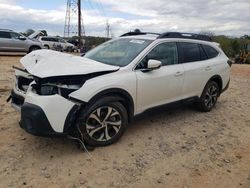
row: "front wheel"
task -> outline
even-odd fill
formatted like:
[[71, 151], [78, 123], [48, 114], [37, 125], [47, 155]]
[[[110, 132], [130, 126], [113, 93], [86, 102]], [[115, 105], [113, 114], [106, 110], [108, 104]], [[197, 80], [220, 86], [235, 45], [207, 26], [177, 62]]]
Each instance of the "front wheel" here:
[[114, 143], [121, 137], [125, 130], [128, 122], [127, 112], [124, 106], [119, 102], [105, 102], [104, 100], [100, 100], [93, 105], [88, 109], [81, 112], [80, 113], [77, 123], [78, 128], [82, 136], [82, 139], [88, 144], [92, 146], [105, 146]]
[[30, 47], [28, 54], [29, 53], [33, 51], [41, 49], [41, 48], [37, 46], [34, 46]]
[[199, 100], [198, 105], [199, 110], [204, 112], [208, 112], [212, 110], [212, 109], [215, 105], [219, 96], [220, 92], [220, 91], [219, 87], [217, 83], [213, 81], [210, 81], [205, 87], [203, 92]]

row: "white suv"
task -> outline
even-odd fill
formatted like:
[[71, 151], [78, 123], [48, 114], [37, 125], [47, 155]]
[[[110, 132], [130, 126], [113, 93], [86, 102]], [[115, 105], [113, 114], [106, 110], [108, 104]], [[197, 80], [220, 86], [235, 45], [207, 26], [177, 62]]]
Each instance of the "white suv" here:
[[93, 146], [102, 146], [111, 144], [118, 140], [124, 132], [128, 123], [132, 121], [134, 116], [143, 112], [149, 108], [181, 100], [193, 100], [202, 111], [209, 111], [214, 107], [219, 96], [229, 86], [231, 63], [217, 43], [211, 41], [209, 37], [195, 34], [171, 33], [158, 34], [137, 32], [129, 32], [116, 39], [107, 42], [91, 50], [83, 57], [79, 57], [48, 50], [35, 51], [22, 58], [21, 62], [25, 69], [16, 68], [16, 83], [12, 93], [12, 105], [17, 109], [21, 110], [21, 127], [31, 134], [43, 136], [71, 135], [80, 139]]
[[63, 38], [57, 37], [43, 36], [39, 38], [39, 41], [41, 41], [44, 47], [44, 48], [49, 49], [58, 49], [56, 48], [60, 47], [62, 51], [67, 51], [72, 52], [74, 50], [75, 46], [72, 44], [66, 41]]

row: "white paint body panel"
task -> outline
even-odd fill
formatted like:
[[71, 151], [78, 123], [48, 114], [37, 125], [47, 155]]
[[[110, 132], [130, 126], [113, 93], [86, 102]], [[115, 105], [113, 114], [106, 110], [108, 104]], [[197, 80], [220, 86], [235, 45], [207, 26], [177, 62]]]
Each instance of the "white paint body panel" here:
[[164, 66], [156, 70], [148, 72], [143, 72], [139, 70], [136, 70], [137, 82], [137, 113], [140, 113], [144, 111], [149, 108], [178, 100], [179, 100], [183, 97], [181, 93], [183, 85], [183, 64], [178, 64], [176, 65]]
[[75, 104], [59, 95], [44, 96], [40, 96], [34, 93], [29, 89], [26, 94], [25, 101], [25, 102], [39, 106], [44, 112], [48, 120], [54, 131], [58, 133], [62, 133], [64, 128], [64, 124], [67, 116], [70, 111]]
[[22, 65], [26, 68], [29, 73], [40, 78], [69, 75], [83, 75], [91, 73], [106, 71], [118, 70], [120, 68], [119, 67], [108, 65], [88, 59], [81, 57], [63, 53], [55, 51], [49, 50], [38, 50], [24, 56], [21, 60], [20, 59]]

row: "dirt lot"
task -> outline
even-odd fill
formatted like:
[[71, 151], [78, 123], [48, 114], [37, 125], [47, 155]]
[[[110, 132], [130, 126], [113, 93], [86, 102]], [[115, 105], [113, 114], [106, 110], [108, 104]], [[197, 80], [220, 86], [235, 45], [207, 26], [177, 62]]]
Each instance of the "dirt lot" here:
[[0, 183], [0, 187], [91, 187], [177, 187], [184, 188], [197, 187], [222, 188], [239, 187], [250, 188], [250, 65], [233, 65], [230, 89], [220, 97], [215, 109], [209, 113], [200, 113], [187, 106], [164, 107], [157, 110], [152, 110], [138, 117], [134, 123], [129, 126], [127, 131], [119, 142], [109, 147], [97, 148], [88, 156], [86, 152], [79, 151], [71, 141], [66, 139], [54, 139], [35, 137], [28, 134], [19, 127], [18, 123], [20, 115], [5, 102], [12, 86], [13, 71], [10, 66], [19, 64], [20, 56], [0, 56]]

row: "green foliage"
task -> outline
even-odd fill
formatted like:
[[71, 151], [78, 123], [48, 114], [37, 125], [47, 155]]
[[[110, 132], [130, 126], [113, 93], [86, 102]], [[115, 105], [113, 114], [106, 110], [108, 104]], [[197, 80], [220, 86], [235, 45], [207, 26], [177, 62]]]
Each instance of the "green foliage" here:
[[85, 36], [85, 45], [87, 50], [88, 50], [105, 42], [111, 39], [108, 38], [98, 37], [87, 36], [86, 38]]
[[238, 53], [239, 55], [240, 51], [244, 50], [246, 45], [249, 44], [250, 44], [250, 37], [247, 35], [245, 35], [239, 38], [235, 38], [229, 37], [222, 35], [218, 36], [213, 36], [213, 40], [216, 42], [220, 43], [221, 46], [223, 50], [228, 57], [235, 57]]

